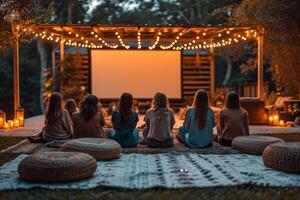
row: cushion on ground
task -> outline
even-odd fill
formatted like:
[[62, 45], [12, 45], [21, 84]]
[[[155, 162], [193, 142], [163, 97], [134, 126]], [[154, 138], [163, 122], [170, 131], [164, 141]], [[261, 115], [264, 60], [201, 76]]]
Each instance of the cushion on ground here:
[[300, 142], [290, 142], [286, 143], [277, 143], [270, 145], [266, 147], [263, 153], [263, 161], [265, 166], [278, 170], [280, 170], [293, 173], [300, 173]]
[[234, 138], [232, 142], [232, 146], [233, 148], [242, 152], [247, 153], [260, 155], [264, 152], [263, 151], [268, 145], [279, 142], [284, 142], [284, 141], [278, 138], [266, 136], [252, 135], [248, 135], [250, 136], [241, 136]]
[[119, 157], [121, 152], [121, 147], [118, 143], [113, 140], [101, 138], [78, 138], [80, 139], [75, 139], [69, 140], [62, 146], [62, 150], [65, 151], [75, 151], [87, 153], [94, 157], [97, 160], [110, 160], [115, 159]]
[[20, 178], [26, 181], [35, 182], [66, 182], [75, 181], [91, 177], [96, 170], [97, 166], [96, 160], [91, 156], [87, 154], [83, 153], [73, 152], [44, 152], [30, 155], [22, 160], [18, 166], [18, 173]]

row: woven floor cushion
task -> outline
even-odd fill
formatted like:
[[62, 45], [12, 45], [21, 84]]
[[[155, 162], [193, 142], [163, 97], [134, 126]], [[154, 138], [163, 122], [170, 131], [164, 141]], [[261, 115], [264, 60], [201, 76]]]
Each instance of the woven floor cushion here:
[[266, 147], [263, 153], [263, 161], [265, 166], [268, 167], [278, 170], [294, 173], [300, 173], [300, 142], [290, 142], [286, 143], [278, 143], [270, 145]]
[[121, 151], [121, 146], [116, 141], [108, 139], [100, 138], [80, 138], [78, 139], [73, 139], [69, 140], [62, 146], [62, 150], [65, 151], [74, 151], [83, 152], [89, 154], [95, 158], [97, 160], [110, 160], [114, 159], [119, 158]]
[[266, 136], [252, 135], [248, 135], [250, 136], [241, 136], [234, 138], [232, 142], [232, 146], [233, 148], [242, 152], [245, 153], [260, 155], [262, 154], [264, 149], [269, 145], [274, 143], [283, 142], [285, 142], [284, 141], [278, 138]]
[[91, 177], [96, 170], [97, 166], [96, 160], [91, 156], [87, 154], [83, 153], [73, 152], [44, 152], [30, 155], [21, 161], [18, 166], [18, 171], [19, 177], [23, 180], [31, 182], [68, 182], [75, 181]]

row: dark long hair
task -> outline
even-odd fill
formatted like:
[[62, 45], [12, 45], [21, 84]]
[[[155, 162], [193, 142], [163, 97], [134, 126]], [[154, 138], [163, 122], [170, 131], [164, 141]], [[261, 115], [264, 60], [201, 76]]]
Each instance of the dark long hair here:
[[129, 121], [131, 116], [133, 103], [133, 96], [129, 93], [123, 93], [120, 98], [119, 103], [119, 110], [121, 119], [121, 123], [125, 123]]
[[62, 96], [58, 93], [53, 93], [50, 98], [49, 100], [48, 107], [46, 113], [46, 124], [48, 125], [52, 125], [57, 123], [62, 117], [63, 113], [62, 100]]
[[77, 111], [78, 111], [78, 109], [76, 101], [73, 99], [68, 99], [65, 103], [64, 107], [69, 113], [71, 117], [73, 113]]
[[209, 107], [208, 96], [206, 91], [204, 90], [198, 90], [195, 94], [194, 98], [193, 105], [195, 109], [195, 114], [196, 118], [195, 119], [197, 123], [199, 129], [201, 129], [205, 127], [206, 126], [207, 118], [207, 114]]
[[85, 121], [89, 121], [92, 118], [99, 112], [98, 107], [99, 100], [98, 99], [96, 96], [90, 94], [86, 96], [80, 104], [80, 113], [83, 117]]
[[240, 107], [240, 102], [238, 94], [236, 92], [232, 91], [233, 92], [229, 92], [226, 97], [226, 107], [230, 109], [239, 109]]

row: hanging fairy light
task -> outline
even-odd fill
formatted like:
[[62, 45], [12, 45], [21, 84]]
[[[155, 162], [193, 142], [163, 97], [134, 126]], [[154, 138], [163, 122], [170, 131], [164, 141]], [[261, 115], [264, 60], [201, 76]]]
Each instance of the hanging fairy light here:
[[141, 34], [140, 30], [138, 30], [137, 37], [138, 45], [138, 49], [141, 49]]
[[149, 47], [148, 46], [149, 50], [155, 49], [160, 40], [161, 32], [157, 32], [159, 33], [157, 34], [155, 42], [150, 46]]
[[116, 31], [115, 34], [117, 37], [121, 45], [122, 46], [127, 49], [131, 48], [130, 47], [129, 45], [124, 44], [123, 40], [118, 31]]
[[[74, 30], [64, 30], [62, 34], [53, 29], [45, 29], [44, 27], [26, 26], [17, 26], [18, 33], [21, 35], [22, 32], [25, 35], [32, 35], [38, 38], [45, 40], [52, 41], [57, 43], [61, 43], [66, 45], [89, 48], [101, 48], [106, 47], [114, 49], [121, 46], [129, 50], [130, 45], [124, 43], [123, 39], [117, 30], [115, 33], [119, 43], [105, 41], [104, 39], [100, 37], [100, 33], [93, 30], [89, 32], [88, 31], [89, 35], [82, 35], [79, 33], [74, 32]], [[171, 49], [176, 50], [189, 49], [193, 50], [207, 48], [215, 48], [222, 47], [245, 41], [258, 38], [260, 32], [255, 29], [250, 29], [245, 30], [235, 29], [230, 30], [226, 28], [224, 31], [217, 33], [213, 36], [211, 36], [214, 32], [209, 30], [209, 29], [202, 32], [194, 38], [190, 39], [186, 44], [181, 44], [180, 39], [182, 35], [182, 32], [178, 33], [178, 35], [174, 38], [172, 42], [167, 45], [160, 45], [160, 49]], [[155, 49], [162, 39], [160, 30], [156, 35], [155, 41], [147, 47], [150, 50]], [[141, 50], [142, 46], [141, 33], [139, 29], [136, 36], [137, 44], [137, 48]], [[214, 41], [202, 41], [207, 39], [213, 39], [214, 37]]]
[[179, 41], [180, 38], [183, 34], [181, 31], [176, 37], [173, 42], [169, 45], [165, 46], [164, 45], [160, 45], [160, 48], [165, 50], [173, 48], [175, 44]]

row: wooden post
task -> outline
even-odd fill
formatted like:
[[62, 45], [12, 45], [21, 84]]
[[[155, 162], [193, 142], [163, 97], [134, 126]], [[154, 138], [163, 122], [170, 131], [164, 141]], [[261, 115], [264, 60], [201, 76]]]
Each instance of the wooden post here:
[[[64, 42], [62, 42], [63, 40], [60, 42], [60, 73], [63, 73], [64, 69], [63, 65], [64, 57]], [[63, 85], [63, 80], [60, 80], [60, 93], [63, 93], [63, 89], [64, 83]]]
[[263, 36], [259, 36], [257, 39], [258, 45], [258, 50], [257, 54], [258, 58], [258, 70], [257, 87], [257, 97], [261, 100], [263, 100]]
[[55, 61], [56, 63], [55, 58], [55, 44], [51, 45], [53, 46], [52, 52], [51, 57], [52, 55], [52, 84], [53, 82], [52, 87], [52, 91], [55, 92], [56, 90], [56, 65]]
[[214, 54], [214, 50], [212, 46], [210, 49], [210, 59], [211, 57], [210, 62], [210, 91], [211, 103], [214, 104], [215, 102], [214, 103], [215, 91], [215, 67]]
[[20, 108], [20, 96], [19, 73], [19, 37], [17, 32], [15, 32], [15, 39], [13, 47], [13, 80], [14, 98], [14, 116], [16, 116], [16, 110]]

